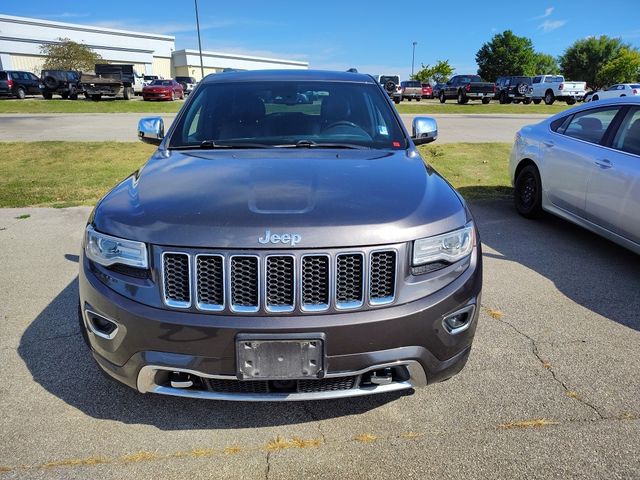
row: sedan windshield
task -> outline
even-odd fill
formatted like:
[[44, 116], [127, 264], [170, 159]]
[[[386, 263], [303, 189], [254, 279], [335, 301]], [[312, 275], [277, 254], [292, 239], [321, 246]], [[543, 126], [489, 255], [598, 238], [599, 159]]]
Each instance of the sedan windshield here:
[[172, 85], [172, 81], [170, 80], [163, 80], [157, 79], [159, 80], [155, 80], [149, 85], [156, 86], [170, 86]]
[[386, 95], [374, 84], [342, 82], [328, 82], [258, 81], [252, 82], [238, 82], [210, 83], [199, 89], [178, 122], [170, 140], [169, 148], [221, 148], [300, 147], [400, 149], [406, 147], [407, 141]]

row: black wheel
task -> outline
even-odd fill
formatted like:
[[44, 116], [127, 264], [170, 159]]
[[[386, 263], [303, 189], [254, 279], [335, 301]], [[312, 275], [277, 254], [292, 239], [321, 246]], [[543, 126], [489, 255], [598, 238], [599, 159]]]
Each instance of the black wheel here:
[[69, 94], [69, 98], [72, 100], [77, 100], [78, 98], [78, 93], [76, 92]]
[[502, 92], [499, 97], [499, 103], [502, 104], [506, 104], [507, 102], [506, 96], [504, 92]]
[[46, 91], [42, 93], [43, 98], [47, 100], [51, 100], [53, 96], [54, 95], [50, 92]]
[[421, 100], [420, 96], [419, 98], [416, 98], [417, 103], [418, 102], [422, 101]]
[[531, 103], [531, 99], [530, 98], [526, 98], [524, 99], [523, 100], [523, 104], [527, 105]]
[[399, 104], [401, 101], [401, 97], [394, 97], [393, 100], [395, 104]]
[[68, 92], [64, 92], [60, 94], [62, 98], [63, 99], [67, 99], [69, 98], [69, 94]]
[[101, 94], [94, 94], [91, 96], [92, 100], [96, 101], [100, 101], [101, 99]]
[[546, 105], [552, 105], [555, 101], [555, 97], [552, 91], [547, 91], [544, 98], [544, 101]]
[[457, 99], [457, 103], [460, 104], [465, 104], [469, 101], [468, 100], [465, 96], [462, 91], [459, 91], [458, 94]]
[[538, 169], [533, 165], [526, 165], [519, 173], [515, 181], [514, 196], [515, 207], [519, 214], [527, 218], [538, 218], [543, 214], [541, 203], [542, 187]]
[[175, 95], [175, 91], [172, 90], [171, 95], [170, 101], [171, 99], [171, 101], [175, 101], [176, 97]]
[[130, 100], [131, 99], [133, 95], [132, 96], [133, 89], [129, 87], [125, 87], [124, 90], [123, 94], [123, 98], [126, 100]]
[[444, 104], [446, 102], [446, 98], [444, 92], [440, 92], [439, 96], [439, 100], [441, 104]]
[[574, 98], [570, 98], [566, 100], [566, 103], [569, 105], [573, 105], [577, 102], [576, 101]]
[[18, 87], [16, 91], [16, 96], [17, 98], [22, 100], [25, 99], [26, 93], [25, 95], [25, 91], [22, 87]]
[[519, 104], [520, 102], [520, 100], [518, 99], [514, 99], [513, 102], [515, 104]]
[[486, 97], [482, 98], [482, 104], [489, 104], [491, 99], [489, 97]]
[[535, 105], [539, 105], [541, 103], [541, 99], [534, 99], [532, 100]]

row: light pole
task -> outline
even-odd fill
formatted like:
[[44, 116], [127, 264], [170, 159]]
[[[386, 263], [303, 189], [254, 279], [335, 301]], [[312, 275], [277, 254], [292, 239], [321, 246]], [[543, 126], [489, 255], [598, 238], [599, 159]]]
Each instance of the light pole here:
[[415, 54], [415, 50], [417, 43], [416, 41], [413, 41], [412, 46], [413, 46], [412, 55], [412, 62], [411, 77], [413, 80], [414, 74], [414, 70]]
[[200, 64], [201, 70], [201, 79], [204, 79], [204, 70], [203, 63], [202, 50], [200, 32], [199, 21], [197, 0], [194, 0], [195, 6], [196, 22], [197, 26], [197, 30], [199, 49]]

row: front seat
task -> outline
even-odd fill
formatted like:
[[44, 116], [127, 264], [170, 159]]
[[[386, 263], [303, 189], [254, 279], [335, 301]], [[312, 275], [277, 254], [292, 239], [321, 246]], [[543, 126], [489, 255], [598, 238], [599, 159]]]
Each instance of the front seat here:
[[640, 155], [640, 119], [635, 120], [626, 134], [621, 148], [623, 151], [637, 155]]
[[345, 97], [331, 95], [324, 98], [322, 102], [320, 115], [321, 119], [320, 124], [322, 130], [339, 121], [350, 121], [351, 110], [350, 105]]
[[266, 113], [264, 102], [258, 97], [253, 96], [246, 98], [236, 98], [231, 108], [230, 117], [221, 128], [220, 135], [221, 140], [233, 138], [254, 138], [262, 136], [262, 122]]

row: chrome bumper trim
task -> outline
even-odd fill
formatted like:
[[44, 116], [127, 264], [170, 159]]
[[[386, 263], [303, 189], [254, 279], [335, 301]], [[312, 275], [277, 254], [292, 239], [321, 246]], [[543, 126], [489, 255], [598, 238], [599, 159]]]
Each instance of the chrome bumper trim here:
[[180, 372], [192, 374], [200, 377], [233, 380], [238, 380], [236, 376], [224, 375], [214, 375], [183, 368], [174, 368], [163, 366], [148, 365], [141, 368], [137, 380], [137, 388], [142, 393], [154, 393], [172, 396], [213, 400], [240, 401], [254, 402], [265, 401], [305, 401], [356, 397], [382, 393], [398, 392], [424, 386], [427, 384], [426, 374], [422, 366], [416, 361], [400, 361], [391, 363], [373, 366], [359, 371], [333, 373], [325, 376], [325, 378], [358, 375], [371, 371], [394, 366], [406, 366], [410, 376], [409, 380], [391, 383], [386, 385], [373, 385], [359, 386], [346, 390], [305, 393], [230, 393], [176, 388], [155, 384], [155, 376], [158, 371]]

